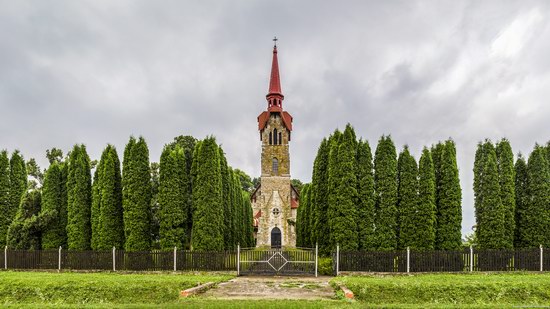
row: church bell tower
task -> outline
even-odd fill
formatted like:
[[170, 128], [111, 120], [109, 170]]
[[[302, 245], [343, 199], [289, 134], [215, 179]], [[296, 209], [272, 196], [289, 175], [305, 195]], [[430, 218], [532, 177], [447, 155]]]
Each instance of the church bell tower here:
[[283, 110], [283, 102], [284, 98], [281, 87], [276, 43], [273, 48], [273, 55], [268, 94], [266, 95], [267, 105], [267, 110], [263, 111], [257, 118], [262, 148], [261, 161], [261, 171], [260, 184], [251, 197], [254, 211], [254, 222], [256, 233], [256, 243], [258, 247], [267, 247], [278, 248], [284, 246], [294, 247], [296, 243], [295, 227], [296, 215], [298, 204], [298, 193], [291, 185], [289, 144], [291, 140], [292, 124], [293, 118], [288, 112]]

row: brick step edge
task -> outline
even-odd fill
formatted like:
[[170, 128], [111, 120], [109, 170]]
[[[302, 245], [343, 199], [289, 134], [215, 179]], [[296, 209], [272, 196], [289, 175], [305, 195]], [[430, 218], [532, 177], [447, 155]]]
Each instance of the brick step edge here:
[[344, 294], [345, 298], [350, 299], [354, 299], [354, 293], [345, 286], [341, 285], [343, 286], [340, 286], [340, 288]]
[[204, 292], [208, 289], [212, 287], [216, 283], [212, 282], [207, 282], [207, 283], [191, 288], [184, 290], [180, 291], [180, 297], [189, 297], [189, 296], [198, 294]]

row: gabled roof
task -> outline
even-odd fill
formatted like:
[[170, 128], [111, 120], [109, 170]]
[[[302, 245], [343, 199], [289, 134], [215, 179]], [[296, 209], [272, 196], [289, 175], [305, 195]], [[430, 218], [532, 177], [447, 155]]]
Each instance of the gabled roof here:
[[267, 124], [269, 117], [272, 113], [278, 113], [280, 114], [283, 121], [283, 124], [287, 130], [292, 131], [292, 125], [293, 117], [286, 111], [263, 111], [258, 117], [258, 127], [261, 132], [264, 129]]

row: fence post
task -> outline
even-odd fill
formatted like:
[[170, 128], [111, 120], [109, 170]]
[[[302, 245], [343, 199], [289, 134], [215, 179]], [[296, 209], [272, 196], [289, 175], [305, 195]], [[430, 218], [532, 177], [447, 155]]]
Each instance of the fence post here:
[[337, 243], [336, 254], [336, 276], [340, 275], [339, 274], [339, 246]]
[[115, 246], [113, 246], [112, 253], [112, 259], [113, 271], [116, 271], [116, 257], [115, 252], [116, 254], [116, 250]]
[[540, 248], [540, 270], [542, 273], [543, 269], [543, 246], [541, 243]]
[[176, 272], [177, 268], [177, 246], [175, 246], [173, 252], [173, 271]]
[[237, 247], [237, 276], [241, 275], [240, 274], [240, 244], [238, 244]]
[[315, 252], [315, 277], [318, 277], [318, 243], [316, 243]]
[[410, 271], [410, 249], [411, 248], [407, 247], [407, 256], [406, 271], [408, 274]]
[[474, 260], [473, 251], [473, 247], [474, 246], [470, 245], [470, 263], [469, 268], [470, 272], [473, 272], [473, 264]]
[[58, 272], [60, 272], [61, 268], [61, 254], [62, 248], [63, 247], [59, 246], [58, 255]]
[[4, 268], [7, 269], [7, 254], [8, 246], [5, 246], [4, 253]]

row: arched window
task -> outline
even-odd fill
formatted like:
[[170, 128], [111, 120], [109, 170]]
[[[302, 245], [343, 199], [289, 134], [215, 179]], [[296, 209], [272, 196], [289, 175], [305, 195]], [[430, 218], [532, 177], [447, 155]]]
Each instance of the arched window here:
[[272, 132], [269, 132], [269, 145], [272, 145]]
[[273, 144], [276, 145], [278, 144], [278, 139], [277, 141], [278, 133], [277, 135], [277, 131], [276, 127], [273, 131]]
[[273, 175], [278, 175], [278, 160], [277, 158], [273, 158], [272, 163], [272, 171]]
[[282, 134], [280, 131], [278, 137], [279, 144], [282, 144]]

